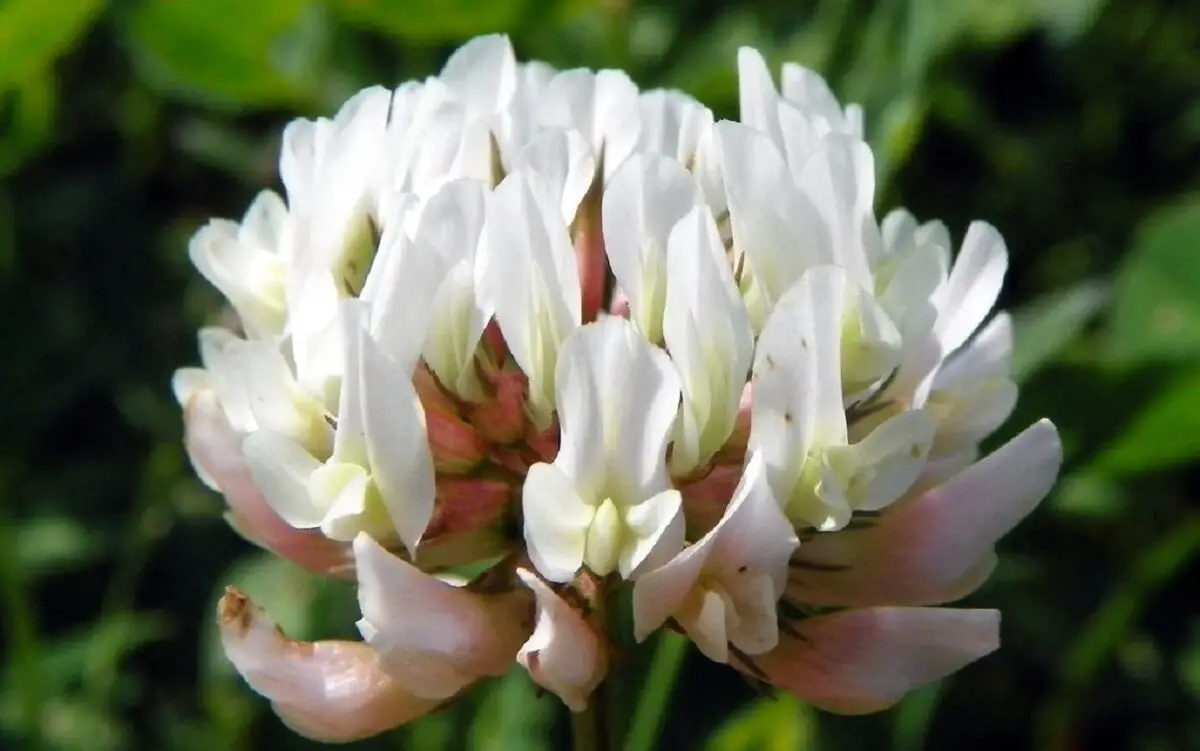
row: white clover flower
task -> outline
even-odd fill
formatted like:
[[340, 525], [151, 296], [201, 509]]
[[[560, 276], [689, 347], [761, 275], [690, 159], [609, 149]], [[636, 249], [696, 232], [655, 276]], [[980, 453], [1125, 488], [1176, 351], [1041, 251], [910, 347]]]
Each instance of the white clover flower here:
[[[706, 656], [837, 712], [875, 712], [997, 647], [997, 612], [935, 608], [974, 591], [995, 565], [995, 543], [1038, 504], [1056, 478], [1062, 453], [1054, 426], [1043, 420], [981, 460], [979, 446], [1014, 409], [1011, 320], [992, 312], [1008, 262], [998, 231], [973, 222], [956, 254], [946, 228], [896, 209], [877, 221], [874, 164], [857, 106], [842, 107], [816, 72], [785, 64], [779, 89], [756, 50], [738, 54], [741, 122], [714, 122], [711, 111], [678, 91], [639, 91], [621, 71], [555, 71], [541, 62], [518, 63], [506, 37], [490, 35], [464, 44], [435, 78], [357, 94], [332, 120], [298, 121], [286, 128], [280, 167], [287, 200], [263, 192], [241, 223], [217, 221], [199, 230], [190, 248], [194, 264], [232, 304], [242, 329], [200, 332], [201, 368], [182, 368], [173, 385], [184, 412], [186, 448], [201, 480], [227, 497], [231, 521], [251, 540], [308, 568], [357, 580], [363, 642], [290, 643], [240, 592], [227, 595], [221, 607], [222, 641], [235, 666], [293, 728], [316, 739], [347, 740], [379, 732], [425, 713], [515, 661], [574, 711], [586, 711], [609, 666], [606, 603], [623, 588], [632, 589], [634, 636], [640, 641], [664, 626], [686, 633]], [[449, 584], [444, 571], [470, 563], [487, 571], [468, 583]]]

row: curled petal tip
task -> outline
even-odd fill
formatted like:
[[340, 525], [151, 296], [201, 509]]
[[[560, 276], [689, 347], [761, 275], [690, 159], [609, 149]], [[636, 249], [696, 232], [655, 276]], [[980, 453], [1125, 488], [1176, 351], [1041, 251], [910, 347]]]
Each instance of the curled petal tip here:
[[217, 618], [223, 649], [238, 672], [254, 690], [270, 700], [278, 716], [296, 732], [319, 741], [342, 743], [376, 735], [431, 712], [438, 702], [418, 698], [400, 688], [382, 668], [378, 656], [363, 643], [340, 641], [297, 642], [287, 637], [261, 608], [239, 589], [229, 586], [217, 606]]

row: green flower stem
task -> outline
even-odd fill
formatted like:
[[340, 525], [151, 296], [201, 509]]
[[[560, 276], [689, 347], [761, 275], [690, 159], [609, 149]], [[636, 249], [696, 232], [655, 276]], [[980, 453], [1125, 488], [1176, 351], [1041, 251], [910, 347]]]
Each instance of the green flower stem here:
[[575, 751], [607, 751], [611, 748], [608, 736], [607, 695], [602, 684], [593, 694], [584, 712], [572, 713], [572, 731], [573, 747]]
[[665, 630], [659, 635], [645, 685], [638, 699], [623, 751], [652, 751], [657, 747], [658, 737], [665, 719], [673, 691], [688, 648], [688, 640], [678, 634]]

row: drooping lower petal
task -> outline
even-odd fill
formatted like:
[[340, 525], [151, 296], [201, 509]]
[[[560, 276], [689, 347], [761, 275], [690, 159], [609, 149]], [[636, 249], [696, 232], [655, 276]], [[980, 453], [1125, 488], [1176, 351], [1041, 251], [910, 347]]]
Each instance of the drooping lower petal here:
[[909, 497], [887, 509], [872, 527], [817, 536], [800, 549], [788, 591], [790, 597], [809, 604], [841, 606], [941, 604], [965, 596], [981, 584], [994, 566], [993, 545], [1036, 507], [1052, 486], [1062, 460], [1061, 445], [1054, 425], [1043, 419], [1005, 445], [931, 490]]
[[535, 594], [537, 609], [537, 619], [534, 631], [518, 652], [517, 660], [540, 686], [558, 695], [574, 713], [586, 710], [590, 695], [605, 677], [608, 667], [608, 650], [601, 638], [577, 610], [570, 605], [534, 574], [519, 568], [517, 574], [526, 587]]
[[528, 633], [527, 600], [522, 593], [487, 595], [449, 584], [423, 572], [385, 550], [364, 533], [353, 542], [358, 574], [359, 600], [363, 616], [358, 625], [367, 643], [380, 653], [386, 669], [403, 687], [419, 696], [435, 699], [447, 699], [482, 677], [504, 675]]
[[323, 742], [345, 743], [383, 733], [433, 711], [440, 702], [418, 697], [403, 689], [384, 669], [378, 655], [363, 643], [340, 641], [297, 642], [287, 637], [262, 609], [236, 588], [230, 587], [219, 602], [217, 616], [223, 650], [234, 666], [254, 690], [270, 700], [275, 711], [288, 726], [304, 736]]
[[314, 531], [297, 529], [285, 521], [271, 508], [255, 483], [242, 453], [240, 436], [232, 429], [215, 394], [210, 391], [200, 391], [190, 399], [184, 414], [185, 446], [192, 463], [213, 481], [216, 490], [223, 494], [230, 508], [228, 518], [235, 529], [250, 541], [315, 573], [345, 575], [351, 571], [349, 550], [344, 546]]
[[840, 714], [865, 714], [880, 711], [895, 704], [912, 690], [941, 679], [999, 648], [999, 611], [931, 608], [864, 608], [805, 619], [794, 627], [801, 638], [785, 637], [777, 648], [753, 659], [755, 673], [765, 675], [771, 683], [823, 709]]

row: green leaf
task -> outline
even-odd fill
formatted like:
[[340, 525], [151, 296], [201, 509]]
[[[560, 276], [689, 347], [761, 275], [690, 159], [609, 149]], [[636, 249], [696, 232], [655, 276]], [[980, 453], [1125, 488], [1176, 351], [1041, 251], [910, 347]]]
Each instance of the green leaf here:
[[1124, 488], [1116, 479], [1101, 472], [1090, 469], [1061, 478], [1050, 500], [1051, 507], [1057, 512], [1067, 516], [1085, 518], [1114, 518], [1126, 508], [1126, 494]]
[[1122, 579], [1113, 585], [1104, 600], [1083, 626], [1062, 659], [1058, 692], [1042, 703], [1035, 726], [1038, 742], [1034, 748], [1063, 748], [1073, 729], [1080, 726], [1081, 716], [1088, 710], [1088, 699], [1098, 684], [1097, 678], [1123, 643], [1127, 643], [1132, 631], [1144, 615], [1153, 597], [1184, 571], [1200, 553], [1200, 517], [1193, 516], [1175, 525], [1155, 544], [1136, 558]]
[[92, 561], [110, 552], [106, 544], [108, 536], [76, 519], [61, 515], [33, 517], [20, 522], [19, 533], [16, 538], [16, 557], [26, 576], [35, 578], [72, 569]]
[[1178, 376], [1155, 396], [1147, 407], [1101, 453], [1096, 462], [1098, 468], [1119, 473], [1132, 473], [1147, 472], [1190, 461], [1200, 457], [1200, 370], [1190, 370]]
[[813, 748], [816, 736], [816, 719], [814, 710], [788, 694], [781, 693], [775, 697], [768, 697], [757, 700], [722, 725], [711, 737], [707, 746], [708, 751], [790, 751]]
[[166, 93], [194, 99], [213, 105], [268, 107], [312, 98], [321, 48], [312, 28], [322, 22], [309, 0], [140, 0], [125, 17], [125, 33], [135, 61], [148, 81]]
[[1014, 313], [1014, 336], [1013, 373], [1015, 379], [1020, 382], [1026, 381], [1073, 341], [1110, 300], [1110, 290], [1105, 283], [1088, 280], [1066, 290], [1056, 292], [1033, 302]]
[[1200, 356], [1200, 194], [1195, 194], [1176, 206], [1159, 211], [1147, 219], [1139, 229], [1134, 246], [1118, 276], [1110, 329], [1112, 358], [1125, 363], [1155, 360], [1189, 359]]
[[26, 80], [40, 71], [69, 49], [79, 36], [83, 34], [105, 6], [104, 0], [56, 0], [50, 3], [39, 0], [8, 0], [0, 4], [0, 51], [0, 91]]
[[6, 127], [0, 130], [0, 177], [14, 172], [41, 148], [47, 145], [54, 131], [54, 122], [59, 103], [58, 82], [52, 71], [46, 70], [24, 78], [10, 90], [9, 110], [0, 117], [7, 117]]
[[344, 0], [334, 5], [335, 9], [347, 20], [374, 30], [406, 39], [429, 41], [459, 41], [464, 37], [509, 30], [515, 25], [525, 12], [527, 0]]

